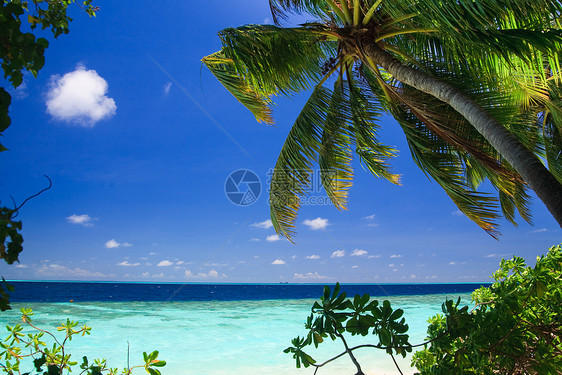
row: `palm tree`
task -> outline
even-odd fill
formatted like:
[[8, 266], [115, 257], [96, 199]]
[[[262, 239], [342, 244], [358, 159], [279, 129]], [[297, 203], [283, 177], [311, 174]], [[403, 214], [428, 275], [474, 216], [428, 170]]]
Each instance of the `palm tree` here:
[[[249, 25], [220, 31], [222, 50], [203, 58], [203, 62], [225, 87], [262, 122], [273, 123], [271, 105], [276, 95], [290, 95], [312, 88], [312, 93], [289, 133], [275, 167], [270, 189], [271, 219], [277, 231], [290, 239], [300, 204], [299, 197], [306, 193], [314, 163], [319, 162], [323, 187], [336, 207], [344, 210], [353, 177], [351, 164], [353, 148], [365, 167], [376, 176], [399, 184], [399, 176], [390, 172], [389, 161], [396, 151], [377, 140], [378, 121], [383, 112], [392, 114], [404, 131], [413, 159], [421, 169], [444, 189], [461, 211], [492, 235], [496, 235], [498, 210], [515, 225], [515, 210], [530, 223], [526, 187], [530, 186], [562, 227], [562, 110], [560, 106], [560, 54], [562, 43], [560, 20], [562, 4], [554, 0], [454, 0], [269, 0], [276, 25]], [[312, 21], [293, 27], [279, 26], [293, 13], [314, 17]], [[498, 190], [498, 198], [477, 191], [478, 186], [487, 179]], [[545, 167], [540, 157], [546, 158], [549, 170]]]

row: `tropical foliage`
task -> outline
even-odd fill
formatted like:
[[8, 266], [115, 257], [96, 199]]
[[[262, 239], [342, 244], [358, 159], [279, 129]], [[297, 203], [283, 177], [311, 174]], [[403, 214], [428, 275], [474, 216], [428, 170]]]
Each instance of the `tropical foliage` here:
[[[336, 207], [345, 209], [354, 172], [352, 166], [353, 150], [368, 172], [399, 184], [399, 176], [390, 170], [390, 160], [396, 153], [395, 149], [380, 142], [377, 135], [383, 113], [391, 113], [404, 131], [413, 159], [422, 170], [442, 187], [462, 212], [491, 234], [496, 236], [499, 211], [515, 225], [516, 212], [530, 223], [528, 183], [562, 225], [562, 157], [562, 108], [560, 100], [561, 2], [556, 0], [484, 0], [478, 1], [392, 0], [269, 0], [276, 25], [249, 25], [221, 30], [222, 50], [203, 58], [203, 62], [223, 85], [262, 122], [273, 123], [271, 107], [277, 95], [290, 96], [305, 90], [313, 90], [288, 135], [275, 167], [270, 189], [271, 218], [277, 232], [291, 238], [300, 204], [298, 198], [306, 193], [313, 167], [318, 163], [324, 188]], [[295, 13], [312, 19], [300, 26], [280, 27]], [[486, 179], [497, 191], [497, 197], [477, 191]], [[537, 156], [547, 159], [549, 172]]]
[[[95, 375], [107, 374], [112, 375], [122, 374], [129, 375], [137, 368], [144, 368], [146, 372], [152, 375], [160, 375], [158, 368], [165, 366], [166, 362], [158, 359], [158, 350], [149, 354], [143, 353], [144, 363], [123, 369], [120, 371], [116, 368], [109, 368], [105, 359], [97, 359], [91, 362], [83, 355], [80, 365], [71, 359], [71, 355], [65, 347], [76, 336], [90, 335], [91, 328], [85, 325], [78, 327], [79, 323], [68, 319], [56, 329], [64, 334], [63, 338], [58, 338], [54, 333], [35, 326], [32, 322], [33, 310], [21, 308], [23, 322], [33, 333], [25, 331], [23, 325], [7, 326], [8, 335], [0, 344], [0, 368], [9, 375], [24, 375], [34, 373], [48, 375], [57, 375], [68, 374], [73, 370], [78, 371], [78, 374]], [[25, 371], [24, 366], [29, 366], [29, 371]], [[53, 343], [47, 344], [48, 341]]]
[[[535, 267], [526, 266], [523, 258], [502, 259], [499, 270], [493, 274], [494, 283], [489, 287], [482, 287], [472, 293], [472, 307], [461, 305], [461, 301], [446, 300], [442, 305], [443, 315], [439, 314], [429, 319], [427, 342], [415, 345], [409, 343], [408, 328], [401, 309], [393, 309], [389, 301], [378, 302], [367, 295], [346, 298], [345, 292], [340, 293], [340, 287], [337, 283], [332, 294], [326, 285], [321, 301], [314, 303], [311, 314], [304, 325], [308, 332], [305, 336], [292, 339], [292, 345], [284, 351], [293, 355], [297, 367], [315, 366], [317, 370], [346, 355], [350, 358], [359, 375], [364, 373], [353, 352], [367, 348], [383, 350], [394, 359], [394, 355], [404, 356], [418, 346], [423, 348], [413, 354], [412, 363], [422, 375], [470, 374], [475, 375], [510, 374], [535, 374], [556, 375], [562, 367], [562, 249], [560, 245], [550, 248], [546, 256], [538, 257]], [[319, 363], [305, 350], [309, 345], [317, 347], [327, 338], [341, 341], [344, 347], [343, 353]], [[348, 334], [365, 336], [367, 343], [350, 347], [345, 339]]]

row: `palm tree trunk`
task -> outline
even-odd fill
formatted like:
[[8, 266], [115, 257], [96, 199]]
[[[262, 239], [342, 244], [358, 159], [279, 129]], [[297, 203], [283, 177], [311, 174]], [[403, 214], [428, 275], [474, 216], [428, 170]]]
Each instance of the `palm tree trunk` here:
[[515, 136], [490, 115], [487, 111], [460, 90], [449, 84], [420, 71], [405, 65], [370, 40], [362, 45], [367, 56], [381, 66], [398, 80], [419, 90], [435, 97], [448, 104], [468, 120], [474, 127], [519, 174], [543, 202], [558, 223], [562, 228], [562, 184], [552, 175], [535, 154], [518, 141]]

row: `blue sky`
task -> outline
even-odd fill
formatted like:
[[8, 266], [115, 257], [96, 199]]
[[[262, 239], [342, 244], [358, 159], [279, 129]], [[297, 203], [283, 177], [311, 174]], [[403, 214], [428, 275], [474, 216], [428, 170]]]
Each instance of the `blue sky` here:
[[[291, 99], [281, 98], [275, 110], [276, 127], [260, 124], [201, 66], [200, 59], [220, 48], [217, 32], [223, 28], [252, 23], [271, 23], [267, 0], [224, 1], [212, 0], [203, 2], [98, 2], [101, 9], [93, 20], [74, 7], [70, 34], [53, 41], [46, 52], [46, 64], [36, 80], [27, 74], [24, 85], [13, 93], [12, 126], [6, 131], [2, 142], [11, 151], [2, 153], [0, 199], [7, 205], [12, 194], [19, 203], [45, 186], [44, 173], [53, 178], [53, 189], [26, 204], [19, 217], [24, 221], [24, 249], [19, 266], [0, 265], [0, 272], [6, 279], [159, 281], [174, 282], [381, 282], [460, 282], [487, 281], [502, 257], [523, 256], [532, 263], [536, 255], [545, 253], [548, 247], [560, 243], [561, 230], [538, 199], [533, 200], [534, 227], [520, 220], [518, 229], [503, 221], [500, 241], [496, 241], [461, 214], [436, 183], [431, 182], [413, 165], [398, 125], [388, 116], [382, 120], [381, 140], [401, 150], [394, 162], [394, 172], [402, 174], [402, 187], [374, 178], [356, 164], [356, 178], [350, 193], [349, 210], [342, 213], [330, 205], [310, 204], [300, 209], [295, 245], [277, 237], [268, 221], [267, 179], [292, 123], [307, 97], [306, 93]], [[231, 204], [224, 191], [228, 175], [239, 168], [252, 170], [262, 181], [262, 194], [254, 204], [242, 207]], [[313, 192], [320, 201], [324, 193]]]

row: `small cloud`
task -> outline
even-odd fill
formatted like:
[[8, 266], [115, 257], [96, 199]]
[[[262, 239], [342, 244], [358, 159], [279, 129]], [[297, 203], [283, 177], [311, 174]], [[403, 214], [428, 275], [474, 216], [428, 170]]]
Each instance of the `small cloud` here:
[[261, 240], [257, 238], [252, 238], [248, 241], [253, 242], [258, 242]]
[[366, 216], [361, 219], [368, 220], [373, 220], [375, 216], [375, 214], [371, 214], [371, 215]]
[[172, 82], [169, 82], [165, 84], [163, 88], [164, 95], [166, 96], [168, 95], [170, 91], [172, 86]]
[[433, 276], [425, 276], [425, 279], [435, 279], [439, 278], [435, 275], [431, 275]]
[[350, 268], [354, 269], [358, 269], [360, 267], [358, 265], [354, 265]]
[[381, 255], [377, 254], [375, 255], [369, 255], [368, 257], [369, 259], [376, 258], [381, 258]]
[[309, 255], [311, 256], [306, 256], [305, 259], [316, 260], [322, 258], [318, 255]]
[[217, 278], [219, 275], [219, 273], [215, 270], [211, 270], [207, 275], [208, 277]]
[[410, 279], [415, 279], [417, 276], [415, 274], [411, 274], [410, 277]]
[[14, 267], [19, 268], [28, 268], [28, 266], [24, 264], [18, 264]]
[[136, 262], [137, 263], [130, 263], [126, 260], [116, 264], [119, 266], [124, 266], [129, 267], [140, 266], [140, 263]]
[[318, 274], [318, 272], [310, 273], [310, 272], [305, 274], [299, 273], [295, 273], [294, 275], [294, 279], [326, 279], [329, 277]]
[[118, 242], [113, 239], [111, 239], [105, 243], [105, 247], [108, 248], [117, 248], [121, 245]]
[[335, 258], [344, 257], [345, 255], [345, 250], [336, 250], [338, 251], [334, 251], [331, 255], [331, 258]]
[[447, 264], [451, 265], [455, 265], [458, 263], [454, 261], [452, 261]]
[[174, 263], [168, 260], [164, 260], [160, 261], [157, 265], [159, 267], [165, 267], [173, 265]]
[[105, 243], [105, 247], [107, 248], [111, 248], [128, 247], [134, 246], [131, 244], [126, 242], [122, 243], [117, 242], [115, 239], [111, 239]]
[[275, 265], [282, 265], [286, 264], [286, 262], [280, 259], [276, 259], [270, 264]]
[[291, 255], [291, 259], [296, 259], [297, 257], [297, 255], [293, 255], [292, 257]]
[[464, 213], [462, 211], [458, 210], [451, 212], [451, 215], [458, 216], [464, 216]]
[[371, 223], [367, 224], [367, 227], [378, 227], [379, 225], [379, 223]]
[[498, 254], [492, 253], [490, 254], [488, 254], [483, 257], [487, 258], [493, 258], [498, 257]]
[[95, 225], [91, 222], [98, 219], [96, 219], [91, 218], [88, 214], [86, 214], [78, 215], [74, 214], [65, 218], [70, 223], [80, 225], [87, 227], [92, 227]]
[[274, 227], [273, 226], [272, 221], [269, 219], [266, 220], [262, 222], [259, 222], [251, 224], [250, 226], [258, 228], [267, 229]]
[[368, 254], [368, 252], [364, 250], [360, 249], [355, 249], [351, 254], [351, 256], [363, 256]]
[[545, 228], [539, 228], [541, 229], [537, 229], [530, 232], [530, 233], [534, 234], [537, 233], [541, 233], [549, 231]]
[[98, 122], [104, 119], [112, 117], [115, 113], [117, 108], [114, 100], [107, 96], [108, 89], [108, 85], [106, 80], [99, 76], [95, 70], [86, 70], [84, 66], [78, 65], [75, 71], [68, 73], [61, 77], [57, 75], [51, 76], [50, 88], [46, 96], [47, 113], [57, 120], [76, 124], [83, 127], [92, 127]]
[[193, 273], [189, 270], [185, 270], [184, 275], [184, 277], [189, 278], [193, 277]]
[[149, 252], [148, 256], [149, 254], [149, 256], [153, 256], [157, 254], [156, 252]]
[[145, 278], [148, 277], [149, 277], [149, 273], [148, 272], [144, 272], [140, 275]]
[[393, 263], [392, 263], [387, 266], [390, 268], [396, 267], [397, 266]]
[[314, 230], [318, 230], [325, 229], [328, 225], [328, 219], [324, 219], [320, 217], [317, 218], [312, 220], [308, 219], [304, 220], [303, 224], [307, 226], [311, 229]]
[[281, 240], [280, 236], [276, 234], [272, 235], [266, 237], [266, 241], [270, 242], [274, 242], [279, 241]]
[[393, 254], [389, 257], [392, 258], [401, 258], [404, 257], [400, 254]]

